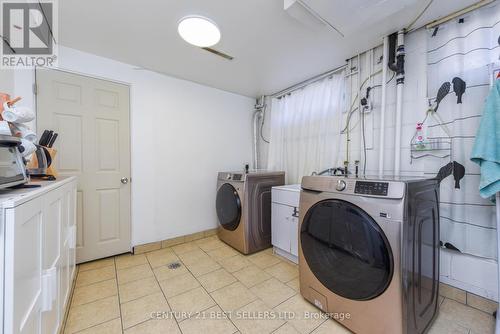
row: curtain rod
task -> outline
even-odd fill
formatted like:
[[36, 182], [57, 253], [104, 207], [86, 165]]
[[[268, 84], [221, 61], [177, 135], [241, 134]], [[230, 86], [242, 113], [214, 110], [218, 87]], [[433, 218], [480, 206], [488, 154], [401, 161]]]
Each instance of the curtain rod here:
[[333, 74], [342, 70], [348, 65], [346, 64], [329, 71], [328, 71], [305, 80], [289, 87], [283, 90], [282, 90], [270, 95], [271, 97], [275, 98], [279, 98], [294, 91], [301, 89], [310, 84], [318, 81]]
[[478, 2], [465, 8], [450, 14], [446, 16], [428, 23], [421, 26], [420, 27], [424, 27], [427, 29], [431, 29], [456, 18], [459, 16], [464, 15], [472, 11], [480, 8], [490, 4], [494, 2], [494, 0], [482, 0]]

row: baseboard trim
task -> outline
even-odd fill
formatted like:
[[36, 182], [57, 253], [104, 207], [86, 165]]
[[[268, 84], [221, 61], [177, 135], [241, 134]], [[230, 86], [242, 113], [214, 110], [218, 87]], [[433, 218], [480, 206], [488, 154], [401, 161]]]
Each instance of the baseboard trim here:
[[217, 227], [213, 229], [210, 229], [186, 235], [168, 239], [150, 243], [134, 246], [132, 252], [134, 254], [140, 254], [152, 251], [170, 247], [192, 241], [215, 235], [216, 235], [217, 231]]
[[478, 295], [442, 282], [440, 283], [439, 294], [443, 297], [448, 298], [460, 303], [480, 310], [484, 312], [491, 314], [498, 309], [498, 304], [497, 302]]

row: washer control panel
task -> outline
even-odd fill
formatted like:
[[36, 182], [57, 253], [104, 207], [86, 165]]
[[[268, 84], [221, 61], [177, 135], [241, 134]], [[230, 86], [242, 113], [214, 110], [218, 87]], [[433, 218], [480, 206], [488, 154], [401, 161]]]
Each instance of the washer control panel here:
[[339, 191], [343, 191], [346, 187], [347, 186], [345, 181], [343, 180], [338, 180], [336, 184], [336, 190]]
[[387, 182], [378, 182], [360, 181], [356, 181], [354, 192], [354, 193], [361, 194], [373, 195], [382, 196], [387, 196], [388, 194], [389, 183]]

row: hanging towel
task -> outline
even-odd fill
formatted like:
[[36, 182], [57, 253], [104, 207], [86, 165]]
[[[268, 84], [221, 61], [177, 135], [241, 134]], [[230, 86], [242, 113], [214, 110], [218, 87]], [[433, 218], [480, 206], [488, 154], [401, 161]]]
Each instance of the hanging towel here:
[[480, 195], [484, 198], [488, 198], [500, 191], [500, 80], [496, 80], [487, 99], [480, 125], [476, 137], [473, 149], [471, 155], [471, 160], [479, 165], [481, 170], [481, 175], [479, 189]]

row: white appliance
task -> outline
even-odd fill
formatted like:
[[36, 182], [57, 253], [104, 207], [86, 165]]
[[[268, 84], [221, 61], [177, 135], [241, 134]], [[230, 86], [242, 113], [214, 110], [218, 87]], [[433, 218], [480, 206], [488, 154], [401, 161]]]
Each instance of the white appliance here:
[[69, 300], [72, 283], [75, 276], [76, 228], [76, 193], [77, 181], [75, 176], [52, 182], [38, 182], [42, 187], [0, 192], [0, 264], [2, 283], [0, 306], [0, 333], [19, 334], [50, 334], [59, 332]]

